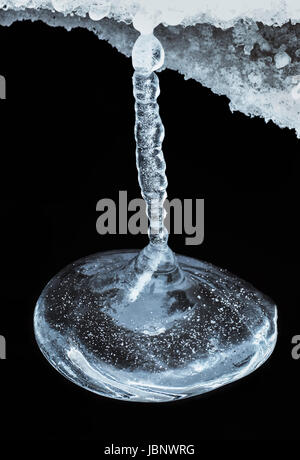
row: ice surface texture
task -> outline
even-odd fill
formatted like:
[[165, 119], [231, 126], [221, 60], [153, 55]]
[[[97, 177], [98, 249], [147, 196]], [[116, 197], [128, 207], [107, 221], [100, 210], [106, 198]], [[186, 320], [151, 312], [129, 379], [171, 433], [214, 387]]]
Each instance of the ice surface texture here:
[[81, 16], [88, 14], [95, 20], [99, 20], [105, 17], [112, 17], [120, 21], [133, 22], [138, 14], [138, 19], [147, 17], [153, 21], [154, 26], [163, 23], [170, 25], [177, 25], [181, 23], [185, 25], [193, 25], [200, 22], [209, 22], [222, 27], [232, 26], [239, 18], [248, 18], [268, 24], [282, 24], [290, 20], [298, 21], [300, 17], [300, 6], [298, 0], [181, 0], [5, 0], [0, 0], [0, 8], [10, 9], [39, 8], [56, 10], [65, 14], [74, 13]]
[[130, 263], [137, 255], [135, 251], [119, 253], [100, 253], [78, 261], [65, 268], [48, 283], [40, 297], [36, 307], [34, 319], [36, 337], [41, 350], [53, 366], [74, 383], [101, 395], [131, 401], [156, 402], [169, 401], [201, 394], [236, 380], [252, 372], [268, 358], [274, 349], [277, 335], [276, 321], [277, 313], [273, 302], [250, 285], [227, 272], [212, 265], [182, 256], [177, 256], [184, 278], [161, 285], [158, 278], [153, 278], [137, 299], [130, 302], [127, 298]]
[[[217, 94], [226, 95], [230, 100], [230, 109], [240, 111], [247, 115], [263, 117], [266, 121], [272, 120], [279, 126], [294, 129], [300, 139], [300, 4], [298, 0], [279, 1], [263, 0], [234, 0], [225, 2], [220, 0], [191, 0], [179, 1], [169, 0], [149, 1], [117, 0], [110, 2], [91, 0], [56, 0], [52, 1], [26, 0], [4, 1], [0, 0], [0, 24], [9, 25], [14, 21], [22, 19], [41, 20], [53, 26], [65, 26], [68, 30], [74, 27], [85, 27], [93, 31], [101, 39], [106, 39], [121, 52], [129, 56], [138, 34], [131, 25], [131, 21], [141, 22], [140, 13], [144, 7], [149, 10], [145, 17], [155, 17], [155, 22], [161, 22], [166, 25], [180, 23], [177, 27], [160, 25], [154, 33], [162, 43], [166, 53], [165, 66], [181, 73], [187, 78], [194, 78]], [[108, 17], [98, 21], [103, 15]]]

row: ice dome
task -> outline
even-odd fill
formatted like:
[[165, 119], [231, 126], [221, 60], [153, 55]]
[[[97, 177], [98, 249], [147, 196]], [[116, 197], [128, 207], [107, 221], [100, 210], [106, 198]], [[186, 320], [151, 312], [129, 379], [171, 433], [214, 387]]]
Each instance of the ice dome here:
[[149, 23], [157, 27], [155, 33], [164, 46], [166, 53], [165, 67], [181, 72], [186, 78], [193, 78], [217, 94], [226, 95], [230, 100], [230, 108], [251, 116], [261, 116], [267, 121], [272, 120], [279, 126], [294, 129], [300, 139], [300, 0], [118, 0], [0, 0], [0, 24], [8, 25], [17, 20], [42, 20], [51, 26], [64, 26], [69, 30], [74, 27], [84, 27], [90, 29], [101, 39], [107, 40], [121, 52], [129, 56], [138, 33], [135, 29], [147, 29]]

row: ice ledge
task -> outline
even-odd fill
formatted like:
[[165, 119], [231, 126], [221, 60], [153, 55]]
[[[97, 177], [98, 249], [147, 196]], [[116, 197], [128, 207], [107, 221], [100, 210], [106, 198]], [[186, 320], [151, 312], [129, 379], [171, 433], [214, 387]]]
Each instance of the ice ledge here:
[[66, 15], [74, 14], [83, 17], [90, 15], [92, 19], [101, 19], [105, 17], [128, 23], [132, 23], [137, 14], [150, 18], [158, 24], [163, 23], [167, 25], [194, 25], [198, 23], [209, 23], [220, 28], [230, 28], [241, 19], [246, 19], [261, 22], [267, 25], [282, 25], [289, 21], [293, 23], [300, 22], [300, 7], [299, 0], [172, 0], [0, 0], [0, 9], [13, 10], [36, 9], [46, 9], [62, 13]]
[[[300, 24], [288, 22], [280, 27], [267, 25], [251, 20], [240, 20], [232, 27], [224, 30], [210, 24], [198, 24], [194, 26], [158, 27], [155, 32], [166, 50], [166, 67], [180, 72], [187, 78], [193, 78], [219, 95], [226, 95], [230, 100], [230, 107], [247, 115], [263, 117], [267, 121], [272, 120], [279, 126], [294, 129], [300, 139]], [[10, 10], [0, 11], [0, 24], [7, 26], [18, 20], [40, 20], [52, 26], [62, 26], [69, 30], [75, 27], [82, 27], [91, 30], [101, 39], [106, 40], [124, 54], [129, 56], [134, 42], [138, 34], [131, 25], [106, 18], [100, 21], [93, 21], [89, 18], [76, 15], [68, 16], [45, 9], [26, 9], [21, 11]]]

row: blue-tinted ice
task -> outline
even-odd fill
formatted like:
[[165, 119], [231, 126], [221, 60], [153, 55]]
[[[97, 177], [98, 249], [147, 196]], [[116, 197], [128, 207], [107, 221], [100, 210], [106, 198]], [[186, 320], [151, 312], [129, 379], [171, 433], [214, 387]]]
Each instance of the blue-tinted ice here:
[[276, 324], [277, 312], [273, 302], [250, 285], [225, 271], [195, 259], [174, 255], [167, 245], [168, 234], [164, 224], [164, 204], [167, 184], [162, 146], [164, 130], [159, 114], [157, 99], [159, 92], [159, 82], [155, 71], [164, 64], [164, 51], [159, 41], [148, 30], [138, 38], [133, 50], [133, 65], [135, 69], [133, 77], [136, 117], [135, 129], [137, 166], [142, 195], [146, 203], [149, 220], [149, 245], [139, 253], [135, 251], [96, 254], [71, 264], [50, 281], [39, 298], [35, 311], [34, 322], [37, 341], [43, 353], [53, 366], [74, 383], [104, 396], [134, 401], [163, 402], [201, 394], [243, 377], [253, 371], [269, 357], [275, 345], [277, 334]]
[[128, 294], [131, 287], [128, 281], [128, 263], [137, 257], [137, 252], [100, 253], [72, 264], [61, 272], [47, 285], [38, 302], [34, 318], [36, 337], [41, 350], [53, 366], [76, 384], [102, 395], [126, 400], [156, 402], [169, 401], [196, 395], [209, 391], [247, 375], [263, 363], [272, 353], [276, 340], [276, 308], [272, 301], [248, 284], [225, 271], [191, 258], [177, 256], [185, 278], [169, 283], [164, 279], [154, 278], [136, 301], [128, 301]]

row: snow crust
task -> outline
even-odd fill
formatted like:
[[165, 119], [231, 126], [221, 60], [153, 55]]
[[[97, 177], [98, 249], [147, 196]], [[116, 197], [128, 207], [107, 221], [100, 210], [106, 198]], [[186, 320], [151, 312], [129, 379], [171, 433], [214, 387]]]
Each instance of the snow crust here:
[[197, 23], [209, 23], [222, 28], [231, 26], [238, 20], [242, 18], [250, 19], [269, 25], [281, 25], [290, 20], [294, 23], [300, 21], [300, 0], [192, 0], [0, 0], [0, 9], [22, 9], [26, 8], [55, 10], [64, 14], [75, 14], [83, 17], [88, 14], [95, 21], [107, 17], [130, 23], [138, 16], [152, 18], [156, 25], [163, 23], [170, 25], [193, 25]]
[[52, 26], [62, 26], [69, 30], [75, 27], [84, 27], [92, 31], [101, 39], [105, 39], [125, 55], [130, 56], [133, 45], [139, 34], [132, 25], [138, 29], [142, 29], [141, 21], [152, 21], [153, 26], [159, 24], [154, 33], [164, 46], [166, 56], [165, 67], [178, 71], [186, 78], [193, 78], [217, 94], [226, 95], [230, 100], [230, 108], [251, 116], [261, 116], [267, 121], [272, 120], [279, 126], [294, 129], [300, 139], [300, 0], [294, 0], [205, 0], [45, 0], [0, 0], [0, 24], [7, 26], [18, 20], [41, 20]]

